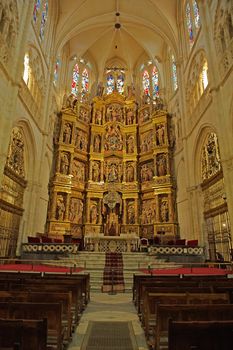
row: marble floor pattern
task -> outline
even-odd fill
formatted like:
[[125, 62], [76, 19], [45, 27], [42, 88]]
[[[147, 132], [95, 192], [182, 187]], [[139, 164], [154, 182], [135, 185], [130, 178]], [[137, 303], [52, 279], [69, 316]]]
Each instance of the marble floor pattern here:
[[110, 295], [106, 293], [99, 293], [91, 292], [91, 300], [87, 306], [81, 318], [78, 326], [75, 331], [73, 335], [72, 341], [69, 346], [67, 350], [81, 350], [81, 346], [88, 326], [88, 321], [132, 321], [133, 330], [135, 335], [137, 344], [138, 346], [138, 350], [148, 350], [143, 330], [136, 312], [136, 310], [132, 301], [132, 293], [118, 293], [114, 295]]

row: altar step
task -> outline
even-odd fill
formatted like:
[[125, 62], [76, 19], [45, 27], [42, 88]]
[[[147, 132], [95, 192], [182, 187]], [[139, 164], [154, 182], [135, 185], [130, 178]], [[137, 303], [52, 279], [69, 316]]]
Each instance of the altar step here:
[[[64, 266], [72, 266], [83, 267], [86, 272], [90, 273], [90, 282], [91, 290], [100, 292], [103, 282], [103, 274], [105, 263], [105, 252], [93, 252], [81, 251], [76, 255], [70, 255], [70, 258], [62, 259], [61, 264]], [[125, 291], [132, 291], [133, 281], [133, 274], [139, 274], [141, 269], [147, 269], [150, 264], [151, 268], [175, 268], [181, 266], [174, 263], [169, 263], [162, 259], [158, 259], [154, 256], [150, 256], [145, 252], [128, 252], [123, 254], [123, 267], [124, 275]]]

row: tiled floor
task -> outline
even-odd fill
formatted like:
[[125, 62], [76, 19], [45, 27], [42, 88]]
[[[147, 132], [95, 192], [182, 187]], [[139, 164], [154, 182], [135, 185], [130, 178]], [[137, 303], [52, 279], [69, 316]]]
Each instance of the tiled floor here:
[[75, 332], [71, 343], [68, 348], [68, 350], [81, 350], [81, 345], [86, 332], [89, 321], [132, 321], [133, 328], [136, 340], [138, 346], [138, 350], [146, 350], [148, 349], [142, 328], [134, 306], [132, 302], [132, 293], [119, 293], [115, 295], [110, 295], [106, 293], [91, 293], [91, 300], [87, 307], [82, 316], [79, 324]]

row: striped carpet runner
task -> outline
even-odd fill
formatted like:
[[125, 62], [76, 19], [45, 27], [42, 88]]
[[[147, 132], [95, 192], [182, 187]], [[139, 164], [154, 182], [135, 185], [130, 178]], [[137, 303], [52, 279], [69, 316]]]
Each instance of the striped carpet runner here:
[[103, 276], [103, 281], [102, 292], [124, 292], [124, 285], [123, 266], [123, 262], [122, 253], [108, 252], [107, 252], [105, 256], [105, 264]]

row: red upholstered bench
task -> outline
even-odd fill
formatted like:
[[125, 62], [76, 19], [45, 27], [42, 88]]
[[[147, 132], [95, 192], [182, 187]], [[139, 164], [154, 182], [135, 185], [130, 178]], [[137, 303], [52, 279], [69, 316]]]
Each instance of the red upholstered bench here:
[[41, 242], [39, 237], [36, 237], [28, 236], [28, 243], [40, 243]]
[[187, 240], [187, 245], [191, 247], [195, 247], [198, 246], [198, 240], [189, 240], [188, 242]]
[[185, 246], [186, 240], [187, 239], [180, 239], [176, 240], [175, 244], [177, 245], [184, 246]]
[[42, 242], [43, 243], [52, 243], [52, 238], [48, 237], [43, 237], [41, 238]]
[[63, 243], [62, 239], [60, 239], [54, 238], [53, 241], [55, 243]]

